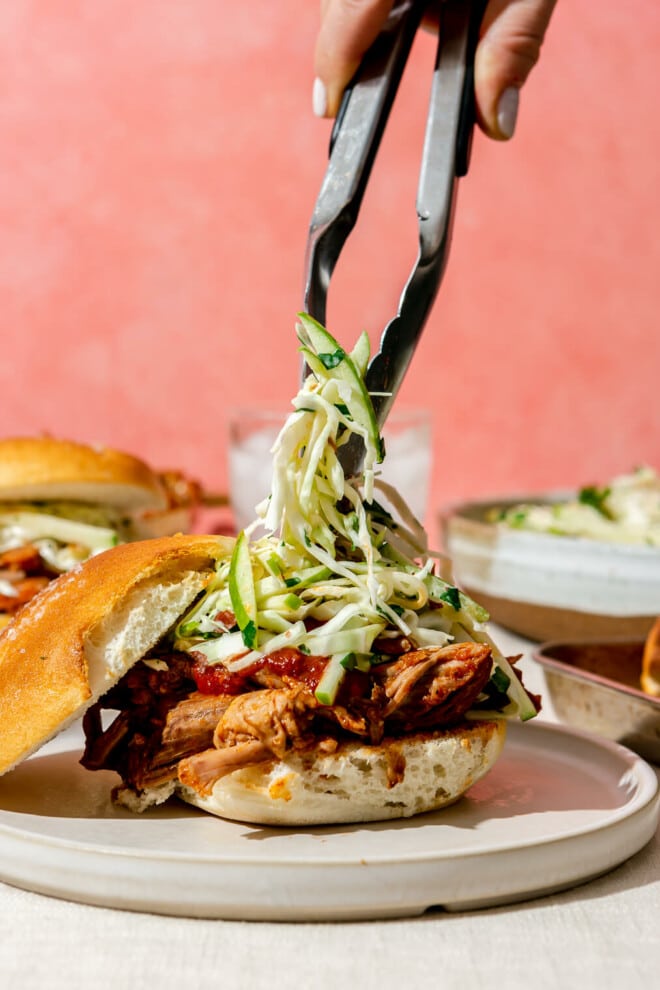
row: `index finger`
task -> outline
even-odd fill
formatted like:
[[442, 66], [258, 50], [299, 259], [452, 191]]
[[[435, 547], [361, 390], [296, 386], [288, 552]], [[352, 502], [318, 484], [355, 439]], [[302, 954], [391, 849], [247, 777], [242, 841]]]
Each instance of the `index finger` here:
[[394, 0], [322, 0], [322, 20], [315, 51], [315, 111], [318, 115], [331, 117], [336, 116], [344, 89], [356, 72], [365, 53], [375, 40], [393, 7]]

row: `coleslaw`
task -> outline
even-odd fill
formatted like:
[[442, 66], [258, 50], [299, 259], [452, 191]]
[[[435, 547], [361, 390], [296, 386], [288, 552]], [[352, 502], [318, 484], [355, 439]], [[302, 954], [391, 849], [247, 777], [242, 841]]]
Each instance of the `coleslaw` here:
[[[297, 331], [309, 374], [292, 403], [293, 408], [274, 445], [271, 495], [257, 508], [256, 521], [238, 536], [231, 559], [220, 561], [211, 584], [175, 628], [175, 648], [203, 655], [207, 664], [221, 664], [230, 674], [250, 668], [256, 661], [281, 649], [294, 648], [306, 655], [330, 657], [315, 693], [320, 704], [331, 705], [348, 670], [369, 671], [373, 665], [393, 660], [388, 643], [419, 649], [469, 641], [489, 644], [494, 662], [489, 682], [467, 716], [475, 718], [509, 717], [532, 718], [537, 710], [513, 668], [491, 640], [484, 627], [489, 615], [452, 583], [447, 559], [429, 550], [425, 531], [396, 491], [377, 476], [385, 451], [363, 376], [369, 359], [369, 341], [364, 333], [350, 354], [312, 318], [300, 313]], [[365, 445], [361, 476], [346, 478], [341, 462], [341, 448], [356, 438]], [[266, 534], [253, 539], [260, 527]]]
[[590, 485], [580, 489], [575, 498], [545, 503], [526, 502], [490, 511], [489, 520], [515, 528], [562, 536], [581, 537], [611, 542], [648, 545], [660, 548], [660, 478], [654, 469], [648, 466], [640, 466], [631, 472], [616, 477], [603, 486]]

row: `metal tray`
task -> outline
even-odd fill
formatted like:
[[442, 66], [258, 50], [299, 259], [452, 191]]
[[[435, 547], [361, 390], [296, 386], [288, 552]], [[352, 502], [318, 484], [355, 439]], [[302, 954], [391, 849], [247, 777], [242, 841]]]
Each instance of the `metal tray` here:
[[584, 640], [547, 642], [538, 647], [533, 656], [543, 669], [548, 695], [560, 720], [623, 744], [654, 763], [660, 764], [660, 700], [646, 694], [639, 688], [644, 640], [612, 639], [606, 640]]

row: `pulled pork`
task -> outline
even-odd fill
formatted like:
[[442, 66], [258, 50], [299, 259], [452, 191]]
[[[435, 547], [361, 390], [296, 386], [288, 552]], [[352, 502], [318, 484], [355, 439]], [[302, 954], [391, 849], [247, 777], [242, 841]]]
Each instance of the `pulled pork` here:
[[[395, 737], [419, 730], [442, 728], [459, 723], [489, 680], [492, 663], [490, 647], [481, 644], [463, 643], [437, 648], [411, 650], [364, 673], [348, 672], [334, 705], [322, 706], [313, 694], [328, 659], [306, 656], [295, 650], [282, 651], [260, 661], [237, 676], [203, 664], [193, 656], [175, 652], [151, 657], [132, 668], [84, 717], [86, 747], [81, 763], [89, 769], [111, 769], [120, 773], [124, 785], [139, 792], [177, 779], [202, 793], [208, 793], [217, 779], [242, 767], [283, 758], [288, 751], [333, 752], [342, 740], [359, 738], [377, 744], [386, 736]], [[119, 712], [106, 729], [102, 714], [105, 708]]]
[[47, 566], [36, 547], [30, 543], [23, 546], [3, 551], [0, 555], [0, 576], [11, 585], [12, 594], [0, 594], [0, 612], [13, 615], [47, 585], [58, 574]]

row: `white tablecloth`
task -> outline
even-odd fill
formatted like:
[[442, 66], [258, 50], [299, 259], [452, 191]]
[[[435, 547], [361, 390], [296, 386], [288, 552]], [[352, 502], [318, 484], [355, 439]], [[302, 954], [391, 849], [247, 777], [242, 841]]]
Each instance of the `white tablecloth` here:
[[[199, 988], [334, 988], [346, 986], [367, 990], [390, 988], [511, 988], [529, 985], [534, 989], [581, 986], [581, 990], [654, 986], [660, 971], [660, 843], [658, 834], [643, 850], [614, 871], [592, 882], [563, 893], [507, 907], [455, 914], [438, 911], [410, 920], [324, 924], [262, 923], [199, 920], [132, 913], [66, 902], [0, 884], [0, 987], [32, 988], [115, 987], [154, 990], [192, 986]], [[542, 689], [542, 674], [528, 657], [529, 645], [504, 633], [497, 638], [506, 651], [525, 651], [522, 667], [530, 690]], [[552, 720], [554, 715], [546, 701], [543, 717]]]

